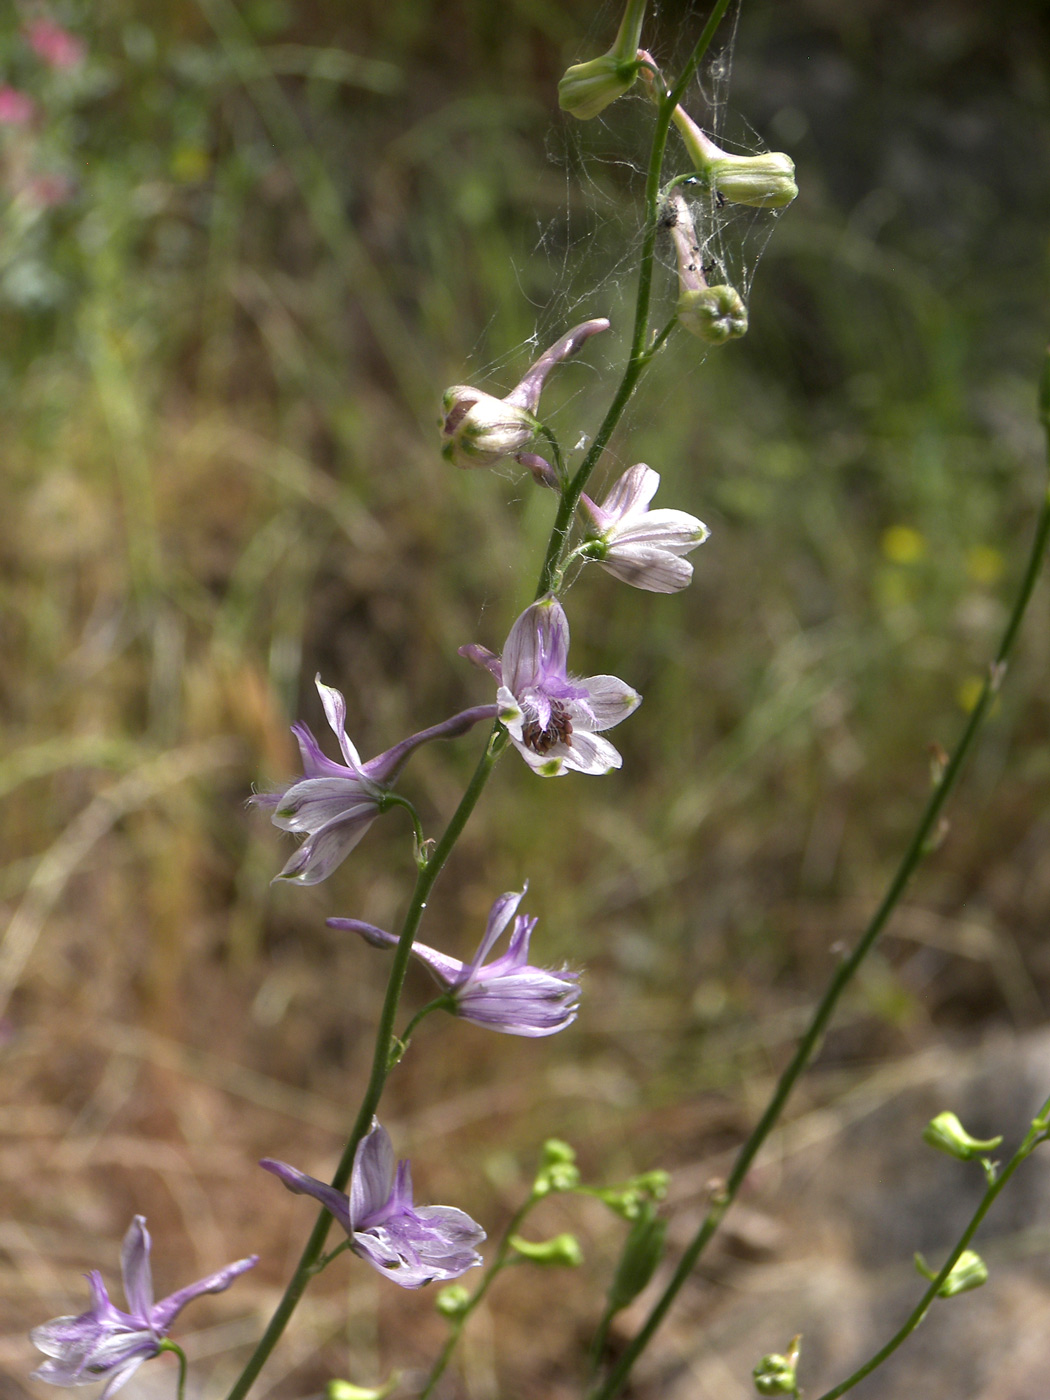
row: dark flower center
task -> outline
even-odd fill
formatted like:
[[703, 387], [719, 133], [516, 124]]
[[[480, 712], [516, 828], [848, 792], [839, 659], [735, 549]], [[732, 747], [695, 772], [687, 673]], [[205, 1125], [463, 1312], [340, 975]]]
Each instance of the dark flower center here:
[[558, 701], [552, 701], [550, 718], [546, 727], [542, 727], [536, 719], [527, 719], [522, 730], [522, 742], [539, 755], [545, 755], [556, 743], [563, 742], [571, 747], [572, 722], [564, 706]]

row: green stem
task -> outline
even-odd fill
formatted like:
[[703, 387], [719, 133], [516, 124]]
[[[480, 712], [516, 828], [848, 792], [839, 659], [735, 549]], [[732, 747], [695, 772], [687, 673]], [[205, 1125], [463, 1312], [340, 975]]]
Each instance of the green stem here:
[[[463, 797], [425, 867], [420, 870], [399, 939], [378, 1024], [370, 1078], [352, 1131], [330, 1185], [343, 1191], [350, 1177], [357, 1148], [369, 1129], [388, 1075], [394, 1022], [412, 946], [430, 892], [466, 824], [507, 741], [506, 730], [496, 724]], [[332, 1217], [322, 1209], [281, 1300], [245, 1368], [227, 1396], [227, 1400], [243, 1400], [284, 1330], [320, 1260]]]
[[437, 1010], [444, 1009], [454, 1014], [455, 1008], [455, 999], [448, 993], [444, 993], [420, 1009], [410, 1020], [400, 1038], [401, 1056], [407, 1049], [412, 1035], [419, 1024], [425, 1017]]
[[840, 966], [820, 1002], [798, 1048], [780, 1078], [765, 1111], [740, 1150], [725, 1186], [717, 1192], [701, 1225], [682, 1258], [670, 1282], [605, 1382], [591, 1393], [590, 1400], [613, 1400], [640, 1354], [648, 1344], [736, 1196], [758, 1152], [778, 1120], [796, 1084], [815, 1053], [843, 993], [879, 937], [921, 860], [931, 850], [945, 803], [1000, 688], [1008, 660], [1029, 603], [1050, 537], [1050, 488], [1044, 494], [1024, 577], [994, 661], [990, 667], [979, 697], [954, 752], [927, 803], [913, 837], [884, 896], [853, 952]]
[[817, 1400], [835, 1400], [853, 1388], [864, 1378], [879, 1367], [916, 1329], [937, 1297], [941, 1288], [1005, 1185], [1017, 1168], [1046, 1137], [1046, 1117], [1050, 1110], [1048, 1098], [1024, 1140], [996, 1180], [990, 1184], [966, 1228], [941, 1269], [901, 1327], [887, 1343], [847, 1379], [820, 1396]]
[[187, 1359], [181, 1347], [168, 1339], [164, 1339], [159, 1343], [158, 1352], [169, 1351], [177, 1356], [179, 1368], [177, 1381], [176, 1400], [184, 1400], [187, 1375]]
[[503, 1234], [495, 1256], [474, 1293], [459, 1314], [450, 1321], [450, 1334], [441, 1352], [428, 1375], [426, 1383], [416, 1400], [428, 1400], [450, 1361], [469, 1317], [485, 1296], [496, 1277], [513, 1260], [510, 1254], [510, 1239], [519, 1232], [526, 1216], [541, 1198], [531, 1193], [512, 1218]]

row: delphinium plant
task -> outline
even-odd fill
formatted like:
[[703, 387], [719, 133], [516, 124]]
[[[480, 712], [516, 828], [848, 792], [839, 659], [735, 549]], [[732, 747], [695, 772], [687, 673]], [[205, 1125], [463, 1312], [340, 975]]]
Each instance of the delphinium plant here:
[[[571, 668], [567, 590], [580, 570], [594, 563], [619, 583], [661, 595], [691, 584], [690, 554], [708, 538], [708, 528], [689, 510], [655, 503], [661, 477], [648, 463], [631, 464], [597, 500], [587, 491], [654, 357], [675, 352], [683, 332], [714, 348], [747, 333], [746, 288], [736, 287], [708, 246], [727, 206], [742, 205], [770, 218], [797, 195], [792, 159], [776, 152], [741, 154], [724, 150], [703, 130], [704, 113], [686, 110], [696, 75], [730, 5], [718, 0], [678, 72], [664, 72], [644, 46], [645, 0], [629, 0], [609, 51], [569, 68], [559, 85], [559, 104], [572, 119], [591, 120], [634, 88], [647, 93], [651, 126], [632, 326], [626, 356], [605, 412], [576, 465], [542, 412], [547, 379], [611, 326], [596, 316], [566, 330], [504, 396], [467, 383], [448, 388], [441, 403], [440, 452], [449, 468], [475, 470], [514, 462], [550, 500], [551, 525], [532, 601], [511, 624], [500, 650], [466, 639], [460, 654], [487, 675], [485, 699], [364, 761], [349, 736], [342, 693], [318, 675], [317, 690], [339, 754], [334, 759], [305, 724], [295, 724], [303, 774], [280, 789], [251, 799], [278, 827], [300, 839], [276, 879], [296, 885], [319, 885], [365, 839], [372, 823], [396, 807], [408, 814], [417, 870], [400, 929], [391, 932], [352, 917], [332, 917], [330, 926], [360, 935], [364, 947], [391, 954], [386, 994], [377, 1009], [372, 1067], [332, 1179], [320, 1181], [290, 1163], [267, 1158], [259, 1165], [292, 1193], [311, 1197], [320, 1208], [283, 1296], [227, 1399], [246, 1397], [316, 1275], [351, 1253], [402, 1289], [441, 1283], [436, 1306], [448, 1323], [447, 1341], [415, 1393], [428, 1397], [441, 1380], [470, 1317], [501, 1272], [512, 1265], [565, 1266], [579, 1261], [579, 1247], [571, 1234], [538, 1241], [521, 1233], [532, 1210], [554, 1192], [597, 1198], [625, 1222], [624, 1243], [604, 1301], [594, 1307], [594, 1339], [579, 1369], [581, 1395], [607, 1400], [619, 1393], [726, 1214], [826, 1030], [843, 992], [876, 942], [917, 866], [936, 843], [945, 802], [999, 690], [1050, 534], [1050, 507], [1044, 500], [1026, 569], [1003, 638], [956, 749], [938, 765], [932, 792], [885, 897], [833, 976], [774, 1091], [692, 1239], [674, 1262], [632, 1338], [610, 1358], [610, 1323], [652, 1283], [666, 1252], [665, 1174], [657, 1169], [612, 1186], [583, 1183], [571, 1144], [552, 1138], [541, 1146], [533, 1186], [495, 1243], [486, 1246], [486, 1228], [460, 1206], [416, 1203], [410, 1170], [381, 1121], [384, 1091], [423, 1019], [441, 1011], [495, 1033], [534, 1038], [559, 1034], [587, 1011], [580, 968], [544, 966], [523, 870], [520, 890], [495, 892], [475, 956], [465, 962], [418, 939], [440, 876], [500, 760], [515, 751], [536, 779], [599, 777], [621, 767], [621, 756], [606, 734], [629, 717], [642, 699], [629, 681], [607, 674], [580, 677]], [[252, 1255], [155, 1303], [145, 1220], [136, 1215], [123, 1242], [122, 1263], [127, 1311], [113, 1305], [100, 1272], [89, 1274], [90, 1308], [35, 1328], [32, 1339], [47, 1358], [34, 1375], [63, 1387], [101, 1381], [109, 1397], [147, 1360], [171, 1350], [179, 1360], [177, 1395], [186, 1395], [186, 1357], [167, 1334], [181, 1308], [201, 1294], [223, 1290], [257, 1262]], [[916, 1260], [929, 1285], [895, 1335], [855, 1373], [825, 1393], [823, 1400], [844, 1394], [902, 1344], [935, 1301], [983, 1284], [988, 1270], [970, 1245], [979, 1224], [1023, 1160], [1050, 1135], [1050, 1099], [1004, 1167], [990, 1158], [1002, 1139], [976, 1140], [947, 1109], [927, 1127], [926, 1141], [956, 1159], [979, 1162], [987, 1186], [980, 1205], [939, 1268]], [[474, 772], [443, 831], [430, 836], [401, 779], [418, 747], [439, 739], [474, 743], [479, 751]], [[758, 1394], [798, 1396], [802, 1340], [796, 1337], [782, 1353], [761, 1357], [752, 1374]], [[437, 985], [434, 998], [400, 1027], [399, 1002], [411, 958], [423, 964]], [[376, 1391], [333, 1380], [333, 1400], [364, 1400], [394, 1391], [396, 1380]], [[657, 317], [659, 278], [674, 287], [669, 315]], [[1044, 383], [1041, 412], [1050, 428], [1050, 385]]]

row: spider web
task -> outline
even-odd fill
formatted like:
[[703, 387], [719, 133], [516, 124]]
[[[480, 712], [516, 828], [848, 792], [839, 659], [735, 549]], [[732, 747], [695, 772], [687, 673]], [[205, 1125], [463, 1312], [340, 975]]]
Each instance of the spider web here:
[[[588, 446], [580, 424], [595, 425], [596, 388], [617, 382], [628, 351], [644, 232], [644, 189], [654, 109], [641, 81], [594, 120], [582, 123], [568, 116], [556, 118], [547, 137], [547, 161], [562, 174], [565, 189], [563, 209], [552, 217], [538, 219], [532, 244], [524, 249], [515, 273], [520, 292], [535, 308], [533, 331], [526, 341], [493, 360], [470, 367], [471, 382], [513, 383], [537, 354], [575, 323], [594, 316], [609, 316], [614, 330], [588, 341], [586, 355], [569, 370], [555, 373], [544, 395], [543, 417], [555, 429], [570, 460]], [[674, 188], [689, 203], [708, 283], [731, 283], [747, 303], [757, 268], [780, 212], [729, 204], [716, 192], [683, 182]], [[685, 110], [724, 150], [754, 155], [768, 148], [728, 103], [740, 4], [735, 1], [682, 100]], [[673, 81], [695, 43], [706, 17], [703, 11], [688, 17], [671, 33], [664, 6], [651, 3], [642, 35], [667, 81]], [[678, 292], [677, 265], [670, 236], [665, 231], [658, 236], [650, 322], [657, 330], [672, 316]], [[622, 0], [610, 0], [599, 13], [577, 57], [593, 57], [609, 47], [622, 11]], [[662, 176], [663, 187], [692, 169], [676, 127], [671, 126]], [[679, 330], [674, 335], [690, 343], [689, 370], [711, 350]], [[520, 480], [521, 468], [505, 463], [505, 476]]]

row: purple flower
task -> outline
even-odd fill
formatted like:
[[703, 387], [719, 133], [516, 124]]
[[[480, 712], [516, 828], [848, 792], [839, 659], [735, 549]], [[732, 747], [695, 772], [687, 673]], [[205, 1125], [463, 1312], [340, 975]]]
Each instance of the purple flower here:
[[525, 447], [540, 428], [536, 417], [543, 385], [554, 366], [577, 354], [590, 336], [609, 329], [610, 323], [606, 318], [595, 318], [574, 327], [539, 357], [519, 383], [503, 399], [466, 385], [454, 385], [445, 392], [442, 402], [442, 457], [461, 468], [490, 466]]
[[[500, 1032], [529, 1037], [547, 1036], [562, 1030], [576, 1019], [579, 997], [577, 972], [538, 968], [527, 963], [530, 937], [538, 920], [515, 913], [526, 890], [502, 894], [493, 904], [482, 941], [472, 961], [467, 964], [416, 942], [411, 950], [453, 999], [455, 1014], [477, 1025]], [[399, 942], [396, 936], [361, 921], [330, 917], [328, 926], [355, 931], [376, 947], [393, 947]], [[513, 917], [514, 924], [507, 952], [487, 964], [483, 962]]]
[[339, 742], [344, 764], [327, 759], [307, 725], [292, 725], [301, 753], [305, 777], [281, 791], [254, 795], [250, 801], [261, 807], [273, 809], [272, 822], [281, 829], [307, 836], [276, 877], [309, 886], [327, 878], [362, 838], [374, 819], [386, 808], [394, 781], [411, 753], [422, 744], [432, 739], [457, 737], [480, 720], [496, 718], [496, 707], [491, 705], [471, 708], [408, 738], [365, 763], [345, 732], [346, 706], [342, 693], [321, 683], [319, 674], [314, 680], [329, 723]]
[[498, 716], [509, 732], [512, 742], [532, 769], [543, 776], [557, 776], [569, 770], [601, 775], [621, 766], [621, 755], [597, 733], [617, 724], [637, 707], [642, 697], [614, 675], [573, 678], [566, 673], [569, 633], [564, 609], [552, 595], [528, 607], [513, 624], [501, 658], [477, 644], [460, 647], [460, 654], [492, 673], [498, 682], [497, 700]]
[[154, 1304], [150, 1257], [151, 1242], [143, 1216], [135, 1216], [122, 1244], [122, 1270], [125, 1295], [130, 1311], [125, 1313], [111, 1304], [100, 1272], [92, 1270], [87, 1277], [92, 1296], [92, 1308], [77, 1317], [59, 1317], [31, 1331], [32, 1343], [49, 1358], [33, 1374], [34, 1378], [60, 1386], [75, 1386], [109, 1378], [100, 1400], [108, 1400], [134, 1373], [143, 1362], [157, 1355], [175, 1317], [188, 1302], [203, 1294], [224, 1291], [234, 1279], [255, 1265], [258, 1255], [242, 1259]]
[[454, 1279], [482, 1261], [475, 1247], [485, 1239], [485, 1231], [463, 1211], [447, 1206], [413, 1206], [409, 1163], [401, 1160], [395, 1169], [390, 1137], [376, 1120], [356, 1151], [348, 1195], [280, 1161], [265, 1158], [259, 1165], [277, 1176], [290, 1191], [315, 1197], [346, 1230], [352, 1250], [377, 1270], [402, 1287], [416, 1289], [432, 1281]]
[[673, 593], [686, 587], [692, 576], [692, 566], [681, 557], [708, 538], [709, 530], [697, 517], [672, 509], [649, 510], [649, 505], [660, 483], [659, 474], [641, 462], [628, 469], [615, 484], [600, 507], [584, 493], [580, 500], [593, 528], [588, 541], [581, 552], [621, 580], [636, 587], [659, 593]]

